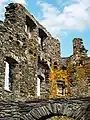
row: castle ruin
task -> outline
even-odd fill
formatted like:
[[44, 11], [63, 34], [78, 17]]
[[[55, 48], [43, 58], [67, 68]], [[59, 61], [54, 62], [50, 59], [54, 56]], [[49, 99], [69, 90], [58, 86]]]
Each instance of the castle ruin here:
[[88, 57], [87, 52], [83, 44], [83, 40], [80, 38], [74, 38], [73, 41], [73, 53], [70, 57], [62, 58], [60, 54], [60, 41], [52, 37], [50, 33], [30, 14], [21, 4], [11, 3], [6, 8], [5, 16], [5, 20], [4, 21], [0, 21], [0, 100], [4, 100], [25, 101], [35, 99], [40, 99], [61, 98], [69, 98], [76, 97], [74, 98], [83, 97], [90, 97], [90, 57]]

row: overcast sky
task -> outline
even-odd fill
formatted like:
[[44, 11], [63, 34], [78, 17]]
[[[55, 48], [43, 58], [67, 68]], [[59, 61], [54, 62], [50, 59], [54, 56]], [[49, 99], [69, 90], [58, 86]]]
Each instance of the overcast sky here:
[[90, 17], [90, 0], [0, 0], [0, 19], [2, 19], [3, 21], [5, 9], [3, 8], [9, 3], [14, 2], [23, 4], [35, 17], [39, 22], [47, 28], [47, 29], [54, 37], [59, 39], [61, 43], [61, 55], [64, 56], [68, 56], [72, 54], [72, 42], [73, 38], [78, 37], [82, 38], [84, 42], [85, 47], [89, 50], [88, 53], [89, 55], [90, 53]]

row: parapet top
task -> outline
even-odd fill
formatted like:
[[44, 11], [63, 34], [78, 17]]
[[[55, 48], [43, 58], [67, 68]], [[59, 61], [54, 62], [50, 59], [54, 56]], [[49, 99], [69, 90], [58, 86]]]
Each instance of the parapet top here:
[[83, 41], [82, 38], [75, 38], [74, 37], [73, 42], [76, 41], [81, 41], [82, 42]]
[[11, 4], [7, 4], [9, 5], [5, 7], [7, 12], [8, 11], [11, 9], [14, 10], [22, 9], [22, 10], [26, 15], [30, 17], [31, 20], [32, 18], [32, 20], [36, 25], [36, 26], [44, 31], [47, 35], [47, 36], [51, 36], [51, 35], [46, 29], [46, 28], [41, 25], [35, 18], [32, 14], [28, 12], [28, 11], [22, 4], [16, 3], [9, 3]]

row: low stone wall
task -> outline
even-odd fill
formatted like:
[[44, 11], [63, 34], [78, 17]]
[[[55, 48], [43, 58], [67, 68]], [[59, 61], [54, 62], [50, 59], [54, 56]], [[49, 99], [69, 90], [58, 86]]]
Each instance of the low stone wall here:
[[6, 101], [0, 101], [0, 120], [19, 120], [20, 119], [20, 115], [19, 110], [18, 102]]
[[16, 102], [10, 101], [0, 101], [0, 120], [44, 120], [54, 116], [66, 116], [70, 118], [72, 118], [76, 120], [89, 120], [90, 118], [90, 98], [85, 98], [81, 99], [59, 99], [43, 100], [26, 101], [20, 101]]

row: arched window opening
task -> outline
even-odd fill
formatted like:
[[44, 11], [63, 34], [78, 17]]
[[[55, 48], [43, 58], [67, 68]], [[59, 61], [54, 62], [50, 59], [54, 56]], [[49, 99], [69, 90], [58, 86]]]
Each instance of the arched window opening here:
[[41, 82], [45, 79], [40, 75], [38, 75], [37, 80], [37, 96], [40, 96], [40, 90], [41, 84], [40, 86]]
[[31, 34], [32, 30], [36, 28], [36, 25], [32, 19], [30, 19], [30, 17], [26, 15], [26, 20], [25, 31], [28, 35], [29, 39], [31, 38]]
[[58, 67], [57, 62], [54, 62], [54, 69], [56, 69], [57, 71]]
[[66, 92], [66, 88], [65, 90], [66, 87], [65, 82], [61, 80], [57, 80], [57, 95], [64, 96], [65, 96]]
[[59, 68], [55, 65], [54, 64], [54, 69], [57, 70]]
[[17, 63], [17, 61], [12, 58], [8, 57], [6, 57], [5, 64], [5, 80], [4, 89], [8, 91], [11, 91], [12, 90], [13, 78], [13, 70], [15, 66]]
[[39, 31], [38, 42], [41, 46], [41, 47], [43, 51], [43, 41], [47, 38], [47, 34], [41, 29], [39, 27]]

